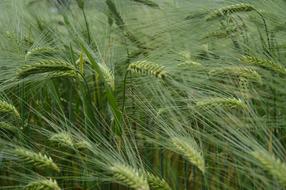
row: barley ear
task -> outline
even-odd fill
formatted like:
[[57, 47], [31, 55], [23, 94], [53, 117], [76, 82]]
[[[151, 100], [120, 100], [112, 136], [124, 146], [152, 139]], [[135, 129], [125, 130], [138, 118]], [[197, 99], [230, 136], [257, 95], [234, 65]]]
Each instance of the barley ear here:
[[159, 177], [154, 175], [154, 174], [147, 172], [146, 171], [146, 175], [148, 183], [151, 189], [156, 190], [171, 190], [171, 188], [167, 182], [163, 179]]
[[244, 3], [238, 3], [240, 4], [236, 4], [220, 8], [213, 11], [208, 15], [207, 15], [206, 19], [207, 21], [211, 20], [224, 16], [229, 15], [234, 13], [243, 12], [247, 12], [255, 10], [255, 9], [252, 5]]
[[196, 104], [196, 108], [203, 110], [206, 110], [216, 108], [233, 109], [243, 110], [247, 110], [247, 105], [239, 99], [233, 98], [219, 98], [215, 97], [217, 98], [210, 98], [199, 101]]
[[49, 141], [53, 142], [59, 145], [60, 146], [72, 148], [74, 148], [74, 145], [72, 137], [68, 133], [64, 132], [60, 132], [60, 133], [53, 134], [49, 139]]
[[143, 75], [150, 75], [160, 79], [164, 79], [167, 78], [168, 74], [164, 67], [157, 64], [145, 61], [139, 61], [137, 62], [136, 62], [129, 64], [128, 69], [131, 73], [137, 73]]
[[2, 101], [0, 99], [0, 113], [6, 113], [12, 115], [17, 118], [20, 118], [20, 115], [16, 108], [12, 104], [6, 103], [8, 102]]
[[41, 153], [37, 153], [20, 147], [19, 148], [15, 148], [13, 152], [14, 153], [20, 158], [38, 168], [42, 168], [40, 169], [47, 168], [53, 170], [57, 172], [61, 172], [60, 171], [59, 167], [55, 164], [51, 157]]
[[205, 162], [202, 153], [199, 151], [197, 149], [192, 143], [190, 143], [182, 138], [176, 137], [171, 138], [171, 140], [174, 147], [177, 152], [185, 157], [188, 161], [194, 165], [203, 173], [205, 172]]
[[110, 166], [110, 170], [113, 176], [117, 182], [127, 186], [136, 190], [149, 190], [149, 186], [148, 183], [143, 174], [142, 174], [137, 170], [129, 166], [123, 164], [117, 163], [119, 164], [114, 164], [111, 168]]
[[61, 190], [61, 189], [58, 185], [56, 180], [48, 179], [45, 179], [41, 180], [36, 180], [31, 182], [24, 187], [24, 190]]
[[254, 151], [250, 153], [254, 158], [260, 162], [260, 163], [264, 168], [267, 171], [275, 178], [277, 179], [277, 181], [286, 187], [286, 163], [283, 163], [280, 159], [276, 158], [275, 157], [275, 156], [270, 153], [266, 151]]

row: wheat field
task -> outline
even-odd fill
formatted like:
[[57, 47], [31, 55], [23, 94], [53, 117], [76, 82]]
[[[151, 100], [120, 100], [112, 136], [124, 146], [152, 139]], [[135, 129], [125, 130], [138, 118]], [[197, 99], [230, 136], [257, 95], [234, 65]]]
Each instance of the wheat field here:
[[286, 27], [286, 0], [0, 0], [0, 189], [7, 190], [220, 190], [286, 190]]

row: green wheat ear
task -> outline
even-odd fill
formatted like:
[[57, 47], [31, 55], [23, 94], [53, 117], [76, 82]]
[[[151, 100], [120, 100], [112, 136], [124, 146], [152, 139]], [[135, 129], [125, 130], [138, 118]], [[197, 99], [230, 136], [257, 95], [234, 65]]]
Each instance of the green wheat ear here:
[[129, 64], [128, 69], [131, 73], [145, 74], [153, 76], [157, 78], [164, 79], [168, 76], [168, 74], [164, 67], [157, 64], [145, 61], [140, 61], [133, 63]]
[[48, 157], [47, 155], [40, 153], [36, 153], [32, 151], [28, 150], [24, 148], [22, 148], [18, 147], [20, 148], [15, 148], [13, 152], [20, 158], [38, 168], [46, 168], [51, 169], [57, 172], [61, 172], [60, 171], [59, 167], [55, 164], [51, 157]]
[[197, 149], [192, 143], [190, 143], [182, 138], [176, 137], [170, 139], [174, 147], [178, 152], [179, 153], [185, 157], [188, 161], [194, 165], [203, 173], [205, 172], [205, 162], [202, 153], [199, 151]]
[[54, 134], [49, 138], [50, 141], [55, 143], [59, 145], [60, 146], [72, 148], [74, 148], [74, 145], [73, 140], [70, 134], [69, 134], [65, 132], [62, 132]]
[[154, 175], [151, 173], [147, 172], [146, 174], [147, 180], [148, 183], [150, 188], [154, 190], [171, 190], [171, 188], [167, 182], [163, 179], [159, 177]]
[[0, 113], [5, 113], [10, 114], [17, 118], [20, 118], [20, 115], [16, 108], [12, 104], [6, 103], [8, 102], [2, 101], [0, 99]]
[[264, 68], [281, 74], [286, 75], [286, 68], [269, 60], [263, 59], [257, 57], [251, 56], [243, 56], [241, 59], [242, 63], [248, 64]]
[[46, 55], [54, 53], [56, 53], [57, 50], [53, 48], [47, 47], [37, 47], [39, 48], [34, 48], [27, 52], [25, 56], [25, 60], [28, 60], [31, 56], [38, 55]]
[[250, 68], [241, 67], [237, 66], [229, 66], [231, 67], [227, 67], [212, 69], [209, 73], [209, 75], [214, 76], [223, 76], [227, 75], [239, 78], [242, 78], [249, 79], [256, 82], [260, 83], [262, 82], [261, 75], [259, 74], [254, 70]]
[[45, 179], [43, 180], [36, 180], [31, 182], [24, 187], [24, 190], [61, 190], [61, 189], [58, 185], [56, 181], [56, 180], [49, 179]]
[[38, 74], [42, 74], [44, 73], [53, 75], [54, 73], [54, 76], [62, 76], [59, 74], [62, 74], [64, 76], [75, 74], [75, 69], [72, 65], [65, 61], [61, 60], [44, 60], [37, 63], [31, 64], [27, 64], [21, 67], [17, 72], [17, 77], [21, 79], [28, 77], [31, 75]]
[[117, 163], [118, 164], [114, 164], [110, 169], [110, 172], [111, 170], [113, 176], [117, 182], [127, 186], [136, 190], [149, 190], [149, 186], [148, 183], [143, 174], [142, 174], [137, 170], [129, 166], [123, 164]]
[[259, 161], [264, 168], [266, 170], [274, 177], [283, 185], [286, 187], [286, 163], [284, 163], [280, 160], [276, 158], [275, 157], [275, 156], [266, 151], [254, 151], [250, 153], [253, 157]]
[[216, 97], [214, 98], [210, 98], [203, 100], [197, 102], [196, 104], [196, 108], [206, 110], [216, 108], [233, 109], [247, 110], [247, 105], [239, 99], [233, 98], [220, 98]]
[[255, 10], [255, 9], [252, 5], [244, 3], [238, 3], [240, 4], [236, 4], [220, 8], [211, 12], [206, 18], [207, 21], [218, 18], [224, 16], [234, 13], [241, 12], [247, 12]]
[[0, 131], [1, 129], [5, 131], [9, 131], [13, 133], [17, 133], [19, 129], [20, 128], [15, 127], [15, 126], [5, 122], [0, 122]]

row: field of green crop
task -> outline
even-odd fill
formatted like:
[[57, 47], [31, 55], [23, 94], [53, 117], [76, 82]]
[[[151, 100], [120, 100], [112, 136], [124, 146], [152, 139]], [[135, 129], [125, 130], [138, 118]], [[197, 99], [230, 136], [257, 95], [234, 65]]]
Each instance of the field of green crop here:
[[0, 0], [0, 190], [181, 190], [286, 190], [286, 0], [9, 0]]

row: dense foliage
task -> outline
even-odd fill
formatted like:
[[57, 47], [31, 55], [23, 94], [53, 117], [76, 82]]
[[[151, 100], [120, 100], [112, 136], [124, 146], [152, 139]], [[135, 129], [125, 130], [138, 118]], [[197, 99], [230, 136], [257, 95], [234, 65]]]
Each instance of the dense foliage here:
[[286, 53], [285, 0], [254, 0], [250, 1], [232, 0], [74, 0], [0, 0], [0, 189], [51, 190], [69, 189], [80, 190], [108, 189], [163, 190], [199, 190], [237, 190], [281, 190], [286, 189]]

